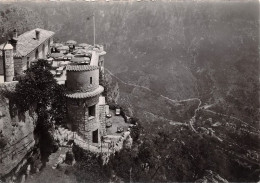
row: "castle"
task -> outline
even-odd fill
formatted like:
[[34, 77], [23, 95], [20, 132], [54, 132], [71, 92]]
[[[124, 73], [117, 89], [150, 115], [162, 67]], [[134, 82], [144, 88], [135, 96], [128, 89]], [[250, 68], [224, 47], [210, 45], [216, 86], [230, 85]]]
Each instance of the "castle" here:
[[[61, 146], [72, 147], [71, 141], [76, 152], [90, 154], [101, 155], [103, 163], [107, 163], [110, 155], [122, 149], [127, 143], [127, 147], [131, 146], [132, 142], [130, 135], [130, 124], [126, 123], [124, 118], [114, 111], [110, 109], [106, 102], [106, 98], [102, 95], [104, 87], [100, 85], [100, 80], [104, 79], [104, 57], [106, 53], [101, 45], [90, 46], [89, 44], [87, 49], [79, 45], [66, 53], [58, 53], [64, 56], [64, 58], [59, 58], [51, 57], [51, 48], [56, 47], [52, 44], [54, 32], [40, 29], [35, 29], [18, 36], [16, 30], [12, 39], [1, 45], [0, 62], [0, 76], [4, 77], [0, 82], [1, 90], [14, 91], [15, 87], [18, 82], [15, 77], [20, 75], [27, 69], [36, 63], [40, 59], [45, 58], [49, 65], [49, 59], [57, 64], [51, 64], [50, 71], [54, 76], [58, 84], [64, 84], [64, 82], [60, 83], [55, 73], [60, 67], [64, 68], [62, 76], [65, 78], [65, 84], [66, 90], [65, 94], [67, 111], [67, 122], [61, 126], [56, 126], [53, 133], [54, 140]], [[18, 175], [24, 167], [31, 167], [30, 163], [27, 158], [38, 157], [38, 153], [34, 154], [35, 146], [38, 140], [36, 139], [34, 134], [37, 115], [35, 112], [26, 111], [24, 115], [26, 117], [20, 119], [18, 114], [12, 120], [11, 118], [8, 100], [2, 100], [6, 98], [2, 96], [1, 101], [6, 103], [0, 107], [0, 133], [5, 128], [4, 132], [2, 137], [7, 138], [14, 137], [4, 148], [3, 153], [0, 153], [0, 176], [9, 174], [12, 179]], [[75, 63], [73, 60], [68, 61], [68, 57], [72, 55], [80, 61]], [[12, 125], [13, 121], [19, 122], [19, 127]], [[26, 170], [26, 175], [22, 174], [22, 181], [29, 174]], [[74, 52], [85, 50], [79, 55]], [[52, 67], [59, 64], [59, 68]], [[87, 62], [82, 62], [87, 57]], [[57, 163], [51, 168], [56, 168]], [[63, 67], [66, 62], [66, 67]]]
[[[128, 128], [128, 124], [125, 125], [124, 118], [116, 117], [118, 122], [114, 124], [110, 124], [111, 129], [107, 129], [107, 123], [113, 123], [113, 115], [110, 114], [108, 105], [106, 104], [106, 100], [102, 93], [104, 89], [99, 82], [104, 76], [104, 57], [106, 54], [102, 46], [98, 45], [92, 46], [90, 44], [88, 49], [80, 47], [80, 43], [78, 47], [74, 45], [73, 51], [69, 51], [69, 53], [58, 53], [64, 56], [64, 60], [52, 58], [57, 65], [67, 63], [66, 68], [61, 76], [65, 78], [67, 114], [67, 121], [66, 125], [69, 131], [77, 134], [85, 143], [94, 147], [99, 148], [103, 140], [106, 139], [106, 143], [117, 142], [122, 134], [118, 134], [117, 128], [124, 126], [125, 130]], [[41, 58], [47, 58], [47, 55], [51, 56], [53, 54], [50, 54], [53, 40], [53, 32], [37, 28], [18, 36], [16, 31], [14, 32], [14, 36], [9, 42], [2, 45], [2, 60], [0, 57], [0, 64], [2, 68], [4, 76], [4, 82], [12, 82], [15, 76], [20, 75], [25, 70], [31, 66], [31, 62], [34, 62]], [[67, 60], [67, 55], [71, 55], [76, 51], [82, 51], [82, 50], [87, 52], [89, 60], [88, 62], [75, 62]], [[73, 57], [84, 61], [85, 57], [79, 56], [78, 58], [76, 53]], [[108, 120], [106, 114], [110, 115]], [[55, 70], [53, 70], [55, 75]]]
[[95, 65], [68, 65], [66, 69], [67, 71], [67, 77], [66, 86], [69, 92], [66, 94], [67, 100], [68, 122], [69, 120], [68, 127], [73, 131], [75, 131], [89, 143], [100, 143], [100, 137], [106, 134], [105, 120], [105, 102], [102, 102], [103, 98], [100, 96], [104, 89], [99, 83], [99, 67]]

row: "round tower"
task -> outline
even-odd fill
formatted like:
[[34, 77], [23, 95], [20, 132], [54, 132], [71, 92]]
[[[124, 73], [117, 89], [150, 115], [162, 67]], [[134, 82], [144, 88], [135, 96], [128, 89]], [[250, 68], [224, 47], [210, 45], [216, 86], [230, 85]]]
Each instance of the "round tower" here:
[[87, 142], [92, 143], [100, 143], [101, 125], [99, 119], [99, 109], [98, 105], [99, 99], [100, 94], [104, 91], [103, 87], [99, 85], [99, 67], [91, 65], [68, 65], [66, 69], [67, 71], [67, 77], [66, 86], [68, 91], [66, 95], [67, 99], [68, 118], [69, 126], [71, 130], [76, 132], [84, 138]]

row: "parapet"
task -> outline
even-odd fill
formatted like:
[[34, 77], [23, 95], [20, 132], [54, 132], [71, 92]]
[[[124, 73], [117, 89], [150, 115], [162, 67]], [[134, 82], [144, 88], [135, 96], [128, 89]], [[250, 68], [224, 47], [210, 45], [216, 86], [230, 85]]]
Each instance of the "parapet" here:
[[66, 97], [76, 99], [81, 99], [95, 97], [102, 93], [104, 91], [104, 87], [100, 86], [99, 87], [94, 90], [95, 91], [87, 92], [76, 92], [68, 93], [67, 92]]
[[67, 71], [91, 71], [99, 69], [99, 66], [95, 65], [68, 65], [66, 68]]

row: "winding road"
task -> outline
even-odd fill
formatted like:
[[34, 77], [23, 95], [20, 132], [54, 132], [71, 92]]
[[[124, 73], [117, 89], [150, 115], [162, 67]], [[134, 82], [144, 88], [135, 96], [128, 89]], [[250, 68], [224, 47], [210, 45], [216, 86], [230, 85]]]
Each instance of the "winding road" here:
[[157, 94], [158, 95], [163, 98], [174, 103], [185, 102], [189, 101], [198, 100], [199, 102], [199, 104], [197, 108], [195, 109], [194, 116], [190, 119], [189, 124], [190, 128], [196, 133], [198, 133], [194, 127], [193, 126], [197, 112], [201, 107], [200, 107], [202, 103], [200, 99], [198, 98], [193, 98], [182, 100], [174, 100], [167, 97], [152, 90], [151, 89], [144, 86], [142, 86], [134, 84], [128, 83], [122, 80], [111, 72], [111, 71], [105, 68], [106, 71], [112, 76], [118, 80], [122, 83], [126, 85], [140, 88], [144, 89]]
[[128, 83], [122, 80], [111, 72], [111, 71], [106, 68], [104, 69], [112, 76], [118, 80], [122, 83], [126, 85], [141, 88], [147, 90], [156, 94], [165, 99], [174, 103], [184, 102], [196, 100], [200, 101], [198, 106], [195, 110], [194, 112], [194, 116], [190, 119], [189, 124], [193, 132], [198, 133], [196, 129], [193, 126], [193, 125], [195, 122], [196, 121], [195, 118], [199, 109], [205, 108], [206, 111], [211, 112], [214, 114], [218, 114], [227, 117], [231, 117], [229, 118], [234, 119], [240, 121], [242, 123], [247, 125], [252, 128], [256, 130], [256, 128], [252, 126], [251, 126], [247, 123], [235, 117], [229, 115], [218, 113], [208, 109], [211, 105], [209, 105], [201, 106], [202, 102], [199, 98], [193, 98], [181, 100], [174, 100], [159, 93], [154, 91], [147, 87], [134, 84], [130, 83]]
[[118, 80], [122, 83], [126, 85], [140, 88], [147, 90], [154, 93], [167, 100], [175, 103], [190, 101], [195, 100], [201, 100], [197, 98], [193, 98], [182, 100], [176, 100], [170, 99], [170, 98], [163, 95], [159, 93], [154, 91], [147, 87], [134, 84], [130, 83], [128, 83], [122, 80], [118, 77], [112, 73], [112, 72], [105, 68], [106, 71], [112, 76]]

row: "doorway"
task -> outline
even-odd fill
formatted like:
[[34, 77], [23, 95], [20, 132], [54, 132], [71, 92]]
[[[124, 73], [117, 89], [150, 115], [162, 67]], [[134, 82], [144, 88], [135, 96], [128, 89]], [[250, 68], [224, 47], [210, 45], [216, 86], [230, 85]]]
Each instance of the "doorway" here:
[[98, 143], [98, 129], [92, 132], [93, 134], [92, 135], [92, 139], [93, 143]]

